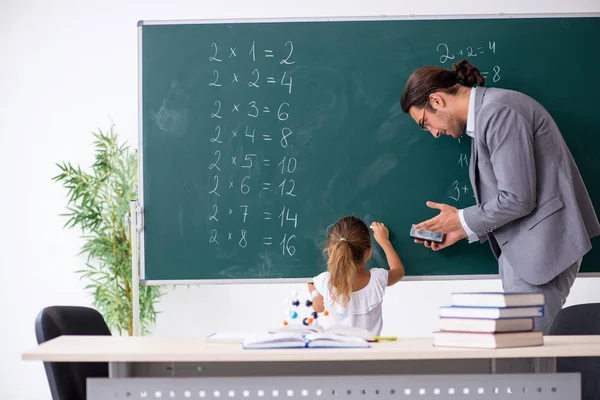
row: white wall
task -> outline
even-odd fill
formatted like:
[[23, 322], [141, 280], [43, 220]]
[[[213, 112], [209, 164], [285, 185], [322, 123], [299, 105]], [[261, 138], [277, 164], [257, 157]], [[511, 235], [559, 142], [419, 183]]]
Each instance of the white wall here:
[[[210, 2], [199, 0], [114, 0], [92, 1], [0, 0], [0, 169], [2, 176], [0, 207], [2, 211], [0, 264], [5, 282], [0, 297], [2, 308], [0, 391], [5, 399], [50, 399], [42, 363], [20, 361], [20, 352], [35, 345], [33, 325], [36, 314], [45, 306], [57, 304], [89, 305], [90, 299], [74, 271], [81, 266], [83, 260], [76, 255], [82, 243], [77, 232], [61, 229], [65, 220], [57, 215], [64, 211], [65, 192], [49, 179], [58, 172], [53, 163], [66, 160], [88, 166], [92, 156], [89, 130], [108, 127], [112, 118], [123, 138], [135, 146], [137, 142], [136, 24], [137, 20], [254, 17], [336, 16], [395, 14], [451, 14], [569, 12], [600, 12], [599, 0], [505, 0], [501, 2], [469, 1], [456, 2], [437, 0], [426, 1], [364, 0], [328, 1], [223, 0]], [[155, 334], [184, 334], [200, 336], [214, 330], [258, 329], [279, 322], [282, 315], [282, 301], [293, 289], [304, 290], [303, 286], [256, 286], [179, 287], [168, 291], [160, 306], [161, 312]], [[385, 332], [405, 336], [430, 334], [435, 328], [437, 306], [447, 301], [449, 293], [456, 290], [477, 290], [500, 289], [498, 281], [403, 282], [389, 291], [385, 307]], [[576, 282], [569, 303], [600, 301], [596, 279], [581, 279]]]

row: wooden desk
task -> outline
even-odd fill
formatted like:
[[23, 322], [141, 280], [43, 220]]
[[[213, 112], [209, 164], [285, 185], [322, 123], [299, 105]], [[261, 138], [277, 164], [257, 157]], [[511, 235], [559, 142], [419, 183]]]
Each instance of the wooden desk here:
[[288, 349], [244, 350], [239, 343], [211, 343], [200, 337], [164, 337], [154, 336], [132, 337], [100, 336], [62, 336], [42, 344], [22, 354], [22, 359], [27, 360], [50, 361], [95, 361], [118, 362], [293, 362], [413, 360], [537, 358], [600, 356], [600, 335], [595, 336], [544, 336], [544, 346], [503, 349], [482, 349], [434, 347], [432, 338], [401, 338], [396, 341], [373, 343], [371, 348], [361, 349]]
[[[467, 379], [471, 382], [486, 379], [478, 384], [493, 382], [496, 373], [503, 380], [507, 376], [523, 380], [523, 386], [534, 377], [536, 384], [547, 379], [549, 385], [560, 383], [561, 379], [571, 379], [570, 384], [579, 384], [579, 375], [555, 374], [555, 357], [600, 356], [600, 336], [546, 336], [543, 346], [507, 349], [438, 348], [432, 345], [432, 338], [402, 338], [393, 342], [373, 343], [370, 349], [300, 349], [244, 350], [239, 343], [211, 343], [200, 337], [169, 337], [63, 336], [42, 344], [22, 354], [23, 360], [75, 362], [109, 362], [111, 380], [116, 386], [133, 383], [114, 378], [144, 377], [152, 380], [138, 380], [135, 384], [167, 384], [159, 379], [196, 378], [221, 387], [225, 381], [218, 381], [227, 377], [227, 386], [237, 382], [246, 388], [259, 383], [265, 385], [268, 378], [269, 388], [278, 376], [289, 385], [309, 381], [328, 386], [322, 379], [333, 379], [337, 382], [346, 382], [344, 387], [367, 382], [379, 387], [393, 374], [396, 385], [402, 376], [412, 384], [419, 381], [418, 376], [430, 376], [438, 385], [445, 379]], [[112, 386], [97, 382], [90, 385], [99, 390], [106, 390]], [[190, 380], [169, 381], [168, 385], [185, 382], [189, 387]], [[429, 382], [426, 377], [421, 384]], [[531, 374], [545, 372], [550, 374]]]

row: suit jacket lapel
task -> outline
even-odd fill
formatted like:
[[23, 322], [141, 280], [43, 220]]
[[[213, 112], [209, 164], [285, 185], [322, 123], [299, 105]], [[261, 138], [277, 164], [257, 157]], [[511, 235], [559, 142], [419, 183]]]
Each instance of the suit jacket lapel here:
[[477, 135], [480, 134], [477, 130], [477, 125], [478, 115], [481, 109], [483, 98], [487, 89], [482, 87], [478, 87], [475, 93], [475, 104], [474, 108], [475, 120], [475, 127], [474, 138], [472, 138], [471, 155], [471, 160], [469, 168], [469, 174], [471, 182], [474, 192], [477, 204], [480, 204], [478, 185], [478, 175], [477, 160], [478, 154]]

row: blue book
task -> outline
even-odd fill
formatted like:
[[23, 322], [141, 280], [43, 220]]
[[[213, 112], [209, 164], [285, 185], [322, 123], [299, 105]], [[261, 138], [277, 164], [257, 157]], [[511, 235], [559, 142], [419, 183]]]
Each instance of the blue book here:
[[306, 335], [288, 332], [282, 332], [280, 333], [272, 333], [253, 337], [243, 341], [242, 345], [244, 349], [272, 349], [295, 348], [370, 348], [369, 343], [364, 339], [357, 337], [338, 335], [330, 333], [314, 333]]
[[454, 306], [442, 306], [439, 311], [440, 317], [451, 318], [469, 318], [494, 319], [517, 318], [540, 317], [544, 315], [544, 306], [522, 307], [476, 307]]

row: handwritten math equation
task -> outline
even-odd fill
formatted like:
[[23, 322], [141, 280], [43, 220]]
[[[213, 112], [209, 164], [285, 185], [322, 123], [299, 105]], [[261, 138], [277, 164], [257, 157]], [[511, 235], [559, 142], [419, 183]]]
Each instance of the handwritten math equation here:
[[[487, 45], [483, 43], [479, 46], [468, 46], [461, 48], [451, 48], [447, 43], [439, 43], [436, 47], [437, 54], [439, 55], [439, 62], [442, 64], [454, 62], [464, 59], [468, 59], [475, 65], [477, 65], [477, 57], [481, 58], [484, 54], [489, 55], [496, 54], [496, 41], [488, 41]], [[481, 74], [486, 80], [490, 79], [495, 83], [499, 82], [501, 78], [501, 67], [495, 64], [490, 70], [480, 70]]]
[[[209, 243], [224, 248], [230, 244], [244, 250], [253, 241], [258, 241], [266, 249], [276, 246], [282, 256], [293, 256], [297, 252], [295, 241], [300, 218], [293, 206], [293, 199], [298, 197], [299, 189], [296, 184], [295, 173], [299, 164], [298, 159], [285, 153], [294, 142], [294, 132], [289, 122], [293, 112], [294, 83], [291, 68], [296, 62], [294, 43], [289, 40], [280, 42], [276, 49], [262, 46], [253, 40], [246, 48], [226, 46], [214, 41], [206, 51], [206, 60], [211, 65], [212, 73], [206, 77], [206, 86], [211, 97], [212, 109], [208, 111], [211, 123], [210, 134], [207, 138], [212, 156], [207, 165], [210, 178], [208, 191], [210, 207], [207, 211]], [[278, 204], [268, 209], [257, 209], [256, 198], [273, 195], [276, 199], [268, 204]], [[266, 92], [275, 89], [286, 99], [268, 104], [263, 99]], [[255, 96], [256, 100], [240, 102], [232, 100], [231, 91], [232, 87], [234, 93]], [[251, 220], [264, 231], [252, 233], [247, 226]], [[268, 120], [268, 129], [255, 128], [255, 121]], [[261, 172], [272, 171], [262, 175], [277, 176], [276, 181], [261, 179]], [[231, 206], [231, 199], [239, 199], [239, 204]], [[229, 90], [229, 96], [224, 93], [225, 87]], [[248, 67], [249, 63], [257, 68]]]

